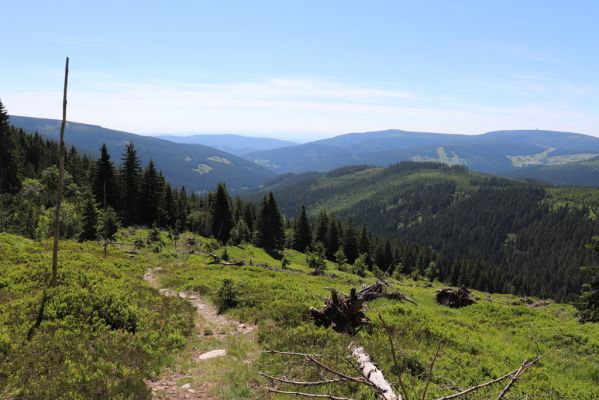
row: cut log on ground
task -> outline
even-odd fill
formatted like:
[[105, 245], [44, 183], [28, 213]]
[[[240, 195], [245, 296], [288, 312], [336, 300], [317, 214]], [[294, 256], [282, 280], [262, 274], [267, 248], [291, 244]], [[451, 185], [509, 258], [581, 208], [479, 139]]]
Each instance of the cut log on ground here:
[[352, 288], [349, 295], [342, 294], [335, 289], [331, 288], [331, 296], [326, 301], [322, 310], [311, 307], [309, 312], [311, 317], [317, 326], [332, 327], [336, 332], [353, 334], [361, 327], [370, 321], [364, 313], [363, 309], [366, 302], [379, 298], [386, 298], [398, 300], [405, 300], [414, 304], [415, 302], [399, 292], [389, 293], [386, 292], [384, 282], [379, 281], [375, 284], [365, 288], [358, 292], [355, 288]]
[[453, 308], [460, 308], [468, 306], [475, 303], [475, 300], [470, 297], [470, 291], [464, 287], [458, 288], [460, 289], [445, 288], [437, 290], [436, 296], [436, 300], [438, 304], [447, 306]]

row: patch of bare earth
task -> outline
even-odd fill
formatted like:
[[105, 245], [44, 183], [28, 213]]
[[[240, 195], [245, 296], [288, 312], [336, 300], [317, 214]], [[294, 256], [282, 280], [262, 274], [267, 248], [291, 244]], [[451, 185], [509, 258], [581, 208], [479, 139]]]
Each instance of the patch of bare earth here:
[[[197, 312], [195, 333], [199, 338], [208, 337], [218, 339], [218, 343], [222, 344], [223, 340], [228, 336], [249, 334], [255, 329], [255, 325], [242, 323], [217, 312], [217, 310], [211, 303], [204, 301], [198, 293], [187, 291], [176, 292], [172, 289], [159, 287], [157, 275], [163, 269], [159, 268], [149, 269], [145, 272], [144, 279], [155, 289], [165, 296], [178, 297], [184, 299], [194, 306]], [[201, 378], [202, 372], [201, 363], [214, 358], [226, 357], [226, 349], [217, 347], [209, 351], [201, 352], [195, 346], [191, 351], [191, 361], [195, 364], [193, 368], [189, 368], [189, 373], [183, 373], [166, 370], [159, 379], [145, 381], [152, 392], [153, 399], [171, 399], [175, 400], [188, 399], [212, 399], [207, 391], [212, 385], [208, 382], [203, 382]]]

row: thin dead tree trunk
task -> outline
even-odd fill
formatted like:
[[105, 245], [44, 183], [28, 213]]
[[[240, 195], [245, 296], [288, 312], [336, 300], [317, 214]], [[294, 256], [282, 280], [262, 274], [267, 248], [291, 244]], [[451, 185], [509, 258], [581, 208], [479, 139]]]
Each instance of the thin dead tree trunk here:
[[60, 132], [59, 159], [59, 174], [53, 228], [53, 234], [54, 240], [53, 244], [52, 267], [51, 286], [54, 287], [57, 283], [57, 268], [60, 224], [60, 218], [61, 204], [63, 192], [64, 170], [65, 147], [64, 140], [64, 132], [66, 124], [67, 94], [69, 59], [67, 56], [65, 67], [65, 73], [63, 99], [63, 109], [62, 122]]

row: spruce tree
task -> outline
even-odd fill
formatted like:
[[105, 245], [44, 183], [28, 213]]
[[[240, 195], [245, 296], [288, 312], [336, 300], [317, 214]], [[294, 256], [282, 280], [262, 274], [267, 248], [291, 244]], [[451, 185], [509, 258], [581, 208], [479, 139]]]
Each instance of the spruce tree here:
[[307, 218], [305, 206], [302, 206], [299, 218], [295, 222], [293, 240], [293, 248], [301, 252], [305, 252], [308, 246], [310, 246], [312, 241], [312, 236], [310, 226]]
[[262, 201], [257, 223], [256, 240], [257, 245], [269, 251], [273, 251], [281, 249], [284, 243], [284, 226], [283, 221], [272, 192], [270, 192]]
[[251, 232], [255, 230], [254, 229], [256, 224], [256, 209], [254, 205], [250, 203], [245, 203], [244, 207], [243, 216], [243, 217], [248, 228]]
[[114, 209], [118, 208], [119, 190], [114, 165], [110, 158], [110, 156], [106, 144], [102, 144], [100, 157], [97, 161], [94, 173], [93, 190], [96, 200], [101, 206], [102, 208], [111, 207]]
[[143, 177], [142, 172], [141, 163], [137, 155], [134, 145], [130, 142], [127, 146], [122, 157], [122, 162], [120, 172], [120, 177], [122, 189], [122, 209], [123, 221], [126, 225], [130, 225], [139, 221], [139, 205], [141, 198], [141, 186]]
[[359, 242], [359, 252], [360, 254], [365, 253], [370, 253], [370, 241], [368, 236], [368, 232], [364, 226], [361, 231]]
[[79, 242], [88, 241], [92, 241], [97, 239], [98, 231], [98, 211], [93, 197], [90, 193], [86, 193], [84, 196], [83, 210], [82, 214], [83, 224], [82, 230], [79, 236]]
[[16, 144], [12, 134], [12, 130], [9, 125], [9, 117], [1, 101], [0, 102], [0, 193], [15, 193], [19, 191], [20, 187], [18, 155]]
[[177, 197], [177, 212], [176, 229], [180, 232], [184, 232], [187, 228], [188, 224], [189, 206], [189, 202], [186, 191], [184, 185], [179, 191]]
[[230, 237], [230, 232], [234, 225], [233, 216], [231, 210], [231, 201], [225, 186], [222, 182], [217, 187], [216, 195], [212, 207], [212, 219], [211, 230], [212, 236], [223, 243], [227, 243]]
[[83, 168], [80, 155], [73, 145], [70, 150], [66, 157], [65, 170], [70, 173], [74, 181], [78, 186], [82, 187], [85, 181], [86, 173]]
[[102, 213], [100, 221], [99, 231], [99, 235], [103, 242], [104, 256], [106, 258], [108, 244], [114, 241], [119, 226], [119, 222], [118, 217], [115, 211], [111, 207], [107, 207]]
[[329, 220], [330, 224], [326, 231], [327, 233], [325, 238], [326, 248], [326, 252], [327, 258], [331, 260], [335, 260], [335, 255], [338, 250], [340, 246], [340, 241], [339, 228], [336, 220], [333, 215]]
[[[325, 211], [321, 211], [317, 219], [315, 224], [315, 228], [314, 241], [319, 242], [325, 245], [327, 244], [329, 231], [329, 219]], [[327, 248], [327, 257], [329, 252]]]
[[358, 244], [357, 240], [355, 236], [355, 232], [353, 227], [351, 221], [350, 221], [344, 235], [343, 246], [348, 263], [353, 264], [359, 255], [358, 250]]
[[178, 208], [177, 210], [176, 197], [175, 199], [176, 193], [167, 182], [166, 186], [164, 202], [164, 210], [165, 220], [164, 224], [170, 228], [176, 228], [177, 214]]
[[148, 226], [156, 224], [160, 226], [160, 219], [162, 211], [164, 196], [164, 180], [159, 173], [156, 168], [153, 160], [150, 160], [144, 172], [142, 192], [143, 203], [142, 212], [142, 222]]

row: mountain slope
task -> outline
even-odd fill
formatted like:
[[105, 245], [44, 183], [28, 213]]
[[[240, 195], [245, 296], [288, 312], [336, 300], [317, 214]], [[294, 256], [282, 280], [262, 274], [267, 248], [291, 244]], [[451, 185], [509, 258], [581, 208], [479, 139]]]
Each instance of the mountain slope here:
[[556, 185], [571, 186], [584, 186], [599, 187], [599, 156], [588, 160], [562, 165], [547, 165], [533, 166], [523, 169], [511, 171], [506, 175], [517, 179], [528, 178], [542, 181]]
[[[161, 139], [108, 129], [93, 125], [68, 122], [65, 133], [66, 144], [76, 146], [78, 150], [97, 158], [102, 143], [106, 143], [113, 160], [118, 164], [126, 143], [133, 142], [140, 158], [144, 164], [153, 158], [157, 167], [162, 170], [168, 181], [177, 186], [185, 185], [188, 190], [199, 191], [212, 189], [220, 182], [225, 181], [231, 190], [257, 186], [276, 174], [267, 169], [231, 154], [204, 145], [175, 143]], [[17, 116], [10, 116], [10, 124], [31, 132], [37, 132], [43, 136], [54, 139], [59, 139], [60, 120], [45, 119]]]
[[158, 138], [177, 143], [195, 144], [199, 144], [216, 148], [229, 153], [241, 156], [249, 153], [280, 148], [297, 145], [297, 143], [289, 141], [277, 139], [260, 137], [252, 137], [233, 134], [200, 134], [196, 135], [183, 136], [169, 135], [159, 135]]
[[272, 169], [280, 173], [330, 170], [343, 166], [357, 164], [371, 164], [383, 167], [404, 160], [421, 161], [431, 161], [465, 165], [474, 170], [497, 174], [503, 174], [535, 165], [550, 165], [567, 164], [592, 158], [599, 155], [599, 138], [575, 133], [529, 130], [491, 132], [480, 135], [460, 135], [388, 130], [376, 132], [353, 133], [291, 147], [257, 152], [246, 155], [246, 158]]
[[[460, 166], [449, 167], [444, 164], [404, 162], [387, 168], [369, 167], [347, 168], [327, 173], [311, 173], [282, 176], [247, 197], [257, 201], [266, 191], [273, 191], [282, 210], [288, 215], [294, 216], [304, 204], [314, 218], [322, 209], [342, 217], [352, 218], [355, 223], [367, 226], [377, 234], [397, 236], [422, 245], [428, 245], [456, 264], [453, 271], [441, 271], [446, 279], [456, 284], [464, 284], [487, 290], [554, 297], [562, 300], [575, 297], [585, 277], [579, 270], [580, 266], [594, 263], [592, 252], [584, 247], [599, 230], [594, 218], [599, 191], [587, 188], [584, 193], [568, 193], [576, 189], [554, 189], [471, 172]], [[418, 261], [408, 267], [418, 268]]]

